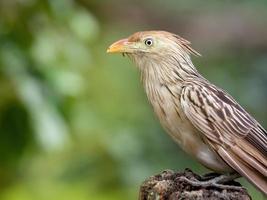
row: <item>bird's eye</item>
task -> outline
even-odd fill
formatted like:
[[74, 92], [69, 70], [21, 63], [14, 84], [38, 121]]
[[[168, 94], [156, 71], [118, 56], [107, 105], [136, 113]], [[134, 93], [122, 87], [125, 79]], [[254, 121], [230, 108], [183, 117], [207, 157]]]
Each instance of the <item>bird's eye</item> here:
[[146, 46], [152, 46], [153, 44], [153, 40], [151, 39], [146, 39], [144, 42]]

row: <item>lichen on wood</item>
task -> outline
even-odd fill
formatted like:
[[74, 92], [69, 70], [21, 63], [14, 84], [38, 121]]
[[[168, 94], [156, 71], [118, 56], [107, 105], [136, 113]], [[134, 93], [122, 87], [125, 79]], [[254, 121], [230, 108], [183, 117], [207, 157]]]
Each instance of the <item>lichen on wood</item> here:
[[252, 200], [246, 189], [241, 186], [240, 183], [233, 181], [228, 182], [227, 185], [232, 186], [239, 186], [241, 187], [234, 187], [230, 189], [223, 189], [219, 187], [213, 186], [207, 187], [195, 186], [184, 180], [184, 178], [191, 180], [201, 180], [202, 176], [200, 176], [194, 173], [189, 169], [187, 169], [183, 172], [174, 172], [170, 170], [166, 170], [159, 174], [150, 177], [144, 181], [140, 188], [139, 200]]

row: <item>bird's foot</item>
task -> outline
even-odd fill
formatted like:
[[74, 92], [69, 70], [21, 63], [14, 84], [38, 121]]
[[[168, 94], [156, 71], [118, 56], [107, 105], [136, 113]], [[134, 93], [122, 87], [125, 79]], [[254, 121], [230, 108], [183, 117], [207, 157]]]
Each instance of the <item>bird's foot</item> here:
[[221, 176], [221, 174], [214, 172], [210, 172], [212, 173], [203, 174], [205, 175], [200, 176], [201, 181], [205, 181], [210, 180], [217, 177]]
[[193, 179], [193, 180], [186, 177], [180, 177], [179, 179], [183, 181], [187, 182], [191, 185], [197, 187], [207, 188], [208, 187], [214, 187], [222, 189], [233, 190], [241, 190], [243, 189], [242, 186], [230, 185], [226, 185], [231, 181], [232, 181], [237, 178], [241, 176], [240, 175], [235, 173], [236, 174], [222, 175], [221, 175], [214, 173], [206, 175], [205, 175], [201, 177], [201, 180], [195, 179]]

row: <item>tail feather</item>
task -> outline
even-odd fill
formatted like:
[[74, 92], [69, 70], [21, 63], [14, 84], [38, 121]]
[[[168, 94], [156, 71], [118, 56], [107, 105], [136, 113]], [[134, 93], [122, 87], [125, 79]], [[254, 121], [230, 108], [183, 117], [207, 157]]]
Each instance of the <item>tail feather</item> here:
[[[259, 164], [257, 160], [250, 161], [254, 158], [245, 156], [245, 158], [240, 158], [243, 156], [244, 152], [240, 154], [236, 154], [241, 152], [235, 149], [227, 150], [222, 147], [218, 147], [218, 154], [234, 169], [243, 176], [245, 177], [254, 185], [260, 190], [267, 196], [267, 184], [266, 171], [266, 167], [265, 170], [263, 165], [262, 167], [260, 162]], [[248, 160], [245, 159], [250, 159]], [[257, 165], [254, 164], [256, 163]]]
[[264, 166], [261, 162], [251, 155], [238, 147], [239, 146], [233, 146], [231, 150], [236, 154], [234, 155], [238, 155], [239, 158], [242, 158], [242, 161], [246, 163], [246, 165], [252, 167], [261, 174], [266, 177], [267, 177], [267, 170], [266, 165]]

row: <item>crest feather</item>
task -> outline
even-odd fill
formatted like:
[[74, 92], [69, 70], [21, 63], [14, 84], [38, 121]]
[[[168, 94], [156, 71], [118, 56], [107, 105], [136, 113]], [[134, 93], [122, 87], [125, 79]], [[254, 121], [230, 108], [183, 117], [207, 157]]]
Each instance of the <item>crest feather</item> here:
[[182, 45], [183, 49], [190, 54], [197, 56], [201, 56], [201, 54], [199, 53], [191, 47], [191, 42], [185, 39], [178, 35], [174, 34], [172, 35], [176, 38], [174, 39], [177, 39], [178, 43]]

